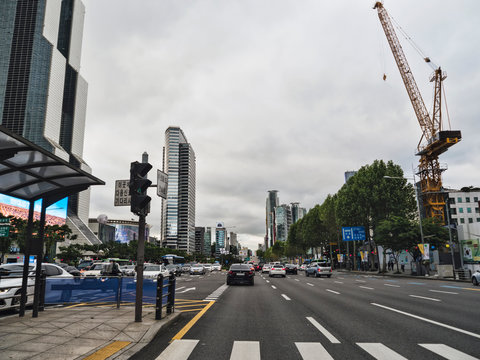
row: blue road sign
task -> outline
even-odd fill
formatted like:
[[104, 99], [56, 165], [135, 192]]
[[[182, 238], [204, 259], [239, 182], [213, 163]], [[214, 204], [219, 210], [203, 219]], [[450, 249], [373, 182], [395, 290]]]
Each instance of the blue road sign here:
[[357, 226], [355, 227], [342, 227], [342, 240], [345, 241], [365, 241], [366, 239], [365, 232], [365, 228], [362, 226]]

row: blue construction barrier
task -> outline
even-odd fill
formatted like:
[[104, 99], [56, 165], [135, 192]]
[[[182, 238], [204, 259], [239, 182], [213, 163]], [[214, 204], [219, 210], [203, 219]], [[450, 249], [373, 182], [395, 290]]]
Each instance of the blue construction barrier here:
[[[110, 277], [60, 278], [47, 277], [46, 281], [45, 296], [45, 304], [85, 303], [91, 304], [100, 303], [113, 303], [117, 302], [126, 303], [134, 303], [136, 295], [136, 279], [128, 277]], [[148, 304], [155, 304], [157, 295], [157, 281], [152, 279], [143, 279], [143, 303]], [[169, 278], [163, 278], [164, 285], [168, 284]], [[168, 287], [163, 287], [163, 294], [168, 293]], [[165, 306], [167, 300], [165, 296], [163, 302]]]

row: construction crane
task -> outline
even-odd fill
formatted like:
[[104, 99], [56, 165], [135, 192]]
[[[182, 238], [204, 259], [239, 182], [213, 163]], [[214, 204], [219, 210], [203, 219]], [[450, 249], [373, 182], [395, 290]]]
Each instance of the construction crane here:
[[[396, 35], [391, 19], [381, 1], [377, 1], [374, 6], [378, 13], [379, 18], [413, 107], [422, 131], [422, 135], [417, 147], [417, 153], [420, 157], [418, 171], [420, 179], [421, 198], [427, 218], [436, 218], [445, 224], [445, 201], [441, 176], [443, 170], [439, 163], [439, 155], [445, 152], [450, 147], [461, 140], [461, 130], [442, 130], [442, 83], [446, 76], [440, 67], [435, 68], [429, 82], [434, 82], [434, 95], [432, 117], [428, 112], [399, 41]], [[425, 62], [432, 64], [429, 58], [424, 57]]]

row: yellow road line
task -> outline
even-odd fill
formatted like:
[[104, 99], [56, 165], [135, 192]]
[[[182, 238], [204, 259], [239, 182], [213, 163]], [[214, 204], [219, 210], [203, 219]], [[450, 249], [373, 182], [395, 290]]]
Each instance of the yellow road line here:
[[[196, 306], [201, 306], [201, 304], [194, 303], [196, 304], [191, 304], [177, 305], [176, 303], [175, 308], [193, 307]], [[204, 302], [203, 304], [205, 304]]]
[[103, 360], [111, 356], [122, 349], [130, 344], [132, 342], [124, 341], [116, 341], [104, 347], [92, 354], [87, 357], [86, 357], [82, 360]]
[[177, 333], [171, 340], [172, 341], [176, 340], [180, 340], [190, 329], [208, 310], [215, 302], [216, 301], [210, 301], [204, 308]]
[[204, 309], [205, 308], [200, 308], [196, 309], [182, 310], [179, 311], [182, 312], [187, 312], [200, 311]]
[[466, 290], [476, 291], [480, 291], [480, 289], [470, 288], [463, 288]]
[[176, 304], [178, 302], [203, 302], [203, 300], [193, 300], [181, 299], [177, 299], [175, 300]]

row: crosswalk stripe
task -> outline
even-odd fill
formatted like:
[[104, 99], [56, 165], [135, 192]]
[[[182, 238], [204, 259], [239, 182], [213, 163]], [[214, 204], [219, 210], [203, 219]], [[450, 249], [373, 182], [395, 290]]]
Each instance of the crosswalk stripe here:
[[174, 340], [155, 360], [187, 360], [190, 355], [193, 351], [199, 340], [192, 340], [183, 339], [179, 340]]
[[295, 344], [302, 357], [303, 360], [333, 360], [333, 359], [323, 346], [319, 343], [311, 342], [296, 342]]
[[260, 353], [260, 343], [257, 341], [234, 341], [234, 342], [230, 358], [230, 360], [242, 360], [246, 359], [253, 360], [261, 360]]
[[455, 349], [444, 344], [418, 344], [421, 346], [449, 360], [478, 360], [478, 359]]
[[375, 359], [380, 360], [407, 360], [406, 358], [400, 355], [386, 346], [381, 343], [358, 343], [356, 344], [375, 358]]
[[340, 343], [340, 341], [338, 340], [326, 329], [313, 318], [311, 317], [307, 317], [308, 322], [309, 321], [332, 343]]

